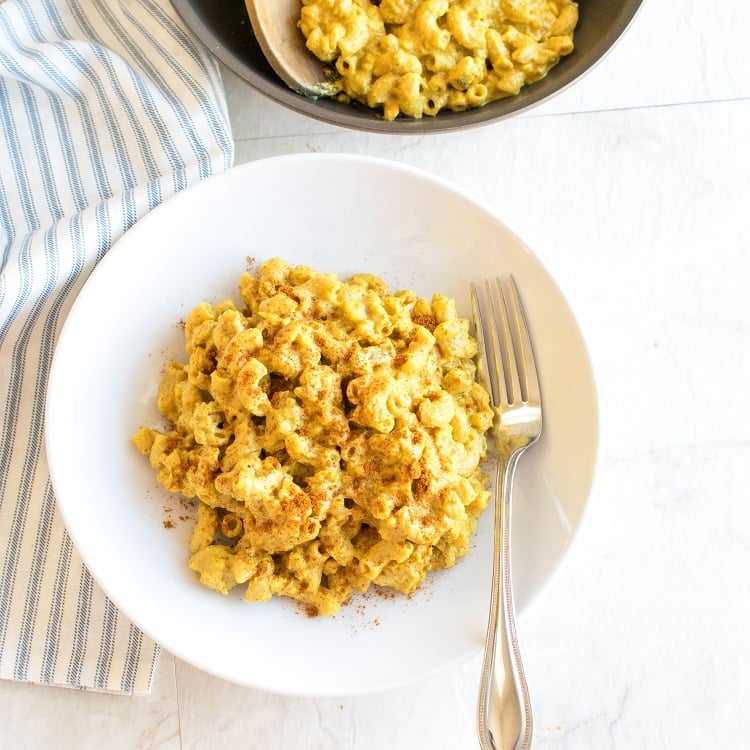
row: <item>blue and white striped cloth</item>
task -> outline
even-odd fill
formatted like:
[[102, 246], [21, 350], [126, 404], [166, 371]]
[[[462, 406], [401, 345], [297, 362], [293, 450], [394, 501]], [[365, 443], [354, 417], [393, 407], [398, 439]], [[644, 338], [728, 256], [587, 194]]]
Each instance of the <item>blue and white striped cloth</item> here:
[[0, 0], [0, 678], [130, 693], [149, 693], [160, 649], [120, 614], [83, 567], [57, 512], [47, 468], [43, 438], [45, 387], [57, 336], [78, 290], [113, 242], [150, 209], [179, 190], [232, 165], [233, 146], [218, 66], [190, 35], [167, 0]]

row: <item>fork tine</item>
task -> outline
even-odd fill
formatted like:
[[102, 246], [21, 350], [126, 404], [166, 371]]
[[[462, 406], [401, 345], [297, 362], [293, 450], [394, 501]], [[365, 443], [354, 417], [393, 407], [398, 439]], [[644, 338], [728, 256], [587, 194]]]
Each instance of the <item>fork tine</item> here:
[[496, 389], [492, 382], [488, 366], [488, 354], [487, 350], [488, 334], [485, 323], [482, 301], [480, 297], [481, 293], [475, 282], [471, 282], [470, 286], [471, 292], [471, 300], [472, 316], [475, 327], [476, 340], [479, 348], [478, 365], [480, 378], [487, 389], [494, 404]]
[[500, 365], [499, 370], [504, 382], [504, 403], [511, 406], [517, 402], [517, 398], [522, 392], [519, 379], [518, 367], [513, 336], [513, 330], [515, 326], [515, 320], [510, 317], [510, 313], [500, 278], [495, 278], [492, 282], [486, 281], [493, 317], [493, 338], [500, 353]]
[[538, 375], [526, 317], [515, 278], [511, 275], [508, 279], [508, 286], [510, 302], [509, 306], [512, 311], [512, 335], [513, 343], [516, 353], [516, 366], [514, 370], [518, 370], [521, 398], [524, 403], [540, 404], [541, 396]]
[[480, 288], [476, 283], [471, 282], [471, 299], [473, 316], [476, 329], [476, 338], [480, 351], [479, 362], [480, 374], [490, 394], [493, 407], [498, 408], [506, 395], [506, 390], [502, 359], [498, 347], [498, 340], [496, 324], [491, 297], [489, 282], [485, 281]]

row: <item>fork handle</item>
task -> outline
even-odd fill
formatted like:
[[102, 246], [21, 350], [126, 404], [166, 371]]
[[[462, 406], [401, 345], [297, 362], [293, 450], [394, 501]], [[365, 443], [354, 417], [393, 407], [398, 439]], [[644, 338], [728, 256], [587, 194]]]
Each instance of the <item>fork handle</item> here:
[[522, 453], [521, 449], [498, 461], [496, 483], [499, 490], [495, 511], [493, 568], [490, 610], [480, 684], [477, 721], [481, 750], [528, 750], [531, 745], [533, 723], [531, 705], [516, 634], [511, 569], [511, 533], [513, 480], [518, 459]]

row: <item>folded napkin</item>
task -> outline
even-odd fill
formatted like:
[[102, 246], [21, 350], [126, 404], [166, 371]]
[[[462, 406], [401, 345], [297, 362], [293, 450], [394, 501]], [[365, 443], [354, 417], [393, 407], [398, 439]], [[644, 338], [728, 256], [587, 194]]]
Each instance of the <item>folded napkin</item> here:
[[[183, 26], [168, 0], [0, 0], [0, 678], [130, 693], [149, 693], [160, 649], [125, 618], [97, 586], [77, 554], [58, 514], [49, 478], [44, 445], [45, 388], [57, 337], [77, 292], [115, 240], [150, 209], [179, 190], [232, 165], [233, 146], [218, 67]], [[138, 289], [123, 289], [123, 303]]]

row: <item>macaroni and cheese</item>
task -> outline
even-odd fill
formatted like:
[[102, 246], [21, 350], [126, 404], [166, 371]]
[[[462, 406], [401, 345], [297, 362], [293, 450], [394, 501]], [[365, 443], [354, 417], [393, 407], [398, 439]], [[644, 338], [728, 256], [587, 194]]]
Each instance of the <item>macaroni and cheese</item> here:
[[443, 108], [458, 111], [481, 106], [487, 102], [517, 94], [524, 85], [541, 79], [563, 57], [574, 50], [573, 36], [578, 20], [578, 4], [572, 0], [379, 0], [303, 0], [299, 25], [309, 50], [321, 60], [332, 65], [339, 76], [340, 98], [357, 100], [373, 108], [382, 108], [385, 119], [391, 120], [402, 114], [415, 118], [436, 114]]
[[275, 259], [262, 264], [257, 275], [244, 273], [239, 282], [242, 305], [229, 301], [214, 305], [203, 302], [188, 315], [184, 327], [187, 361], [169, 363], [161, 383], [157, 406], [170, 425], [165, 431], [143, 427], [132, 438], [168, 491], [199, 499], [188, 563], [203, 584], [224, 594], [244, 583], [246, 600], [263, 601], [277, 595], [297, 599], [313, 613], [333, 614], [357, 592], [376, 584], [409, 594], [418, 587], [428, 572], [448, 567], [467, 552], [478, 518], [490, 499], [479, 466], [486, 450], [485, 433], [494, 419], [487, 392], [475, 379], [476, 345], [467, 320], [458, 317], [454, 301], [438, 294], [427, 300], [410, 291], [393, 292], [374, 274], [357, 274], [344, 283], [338, 277]]

